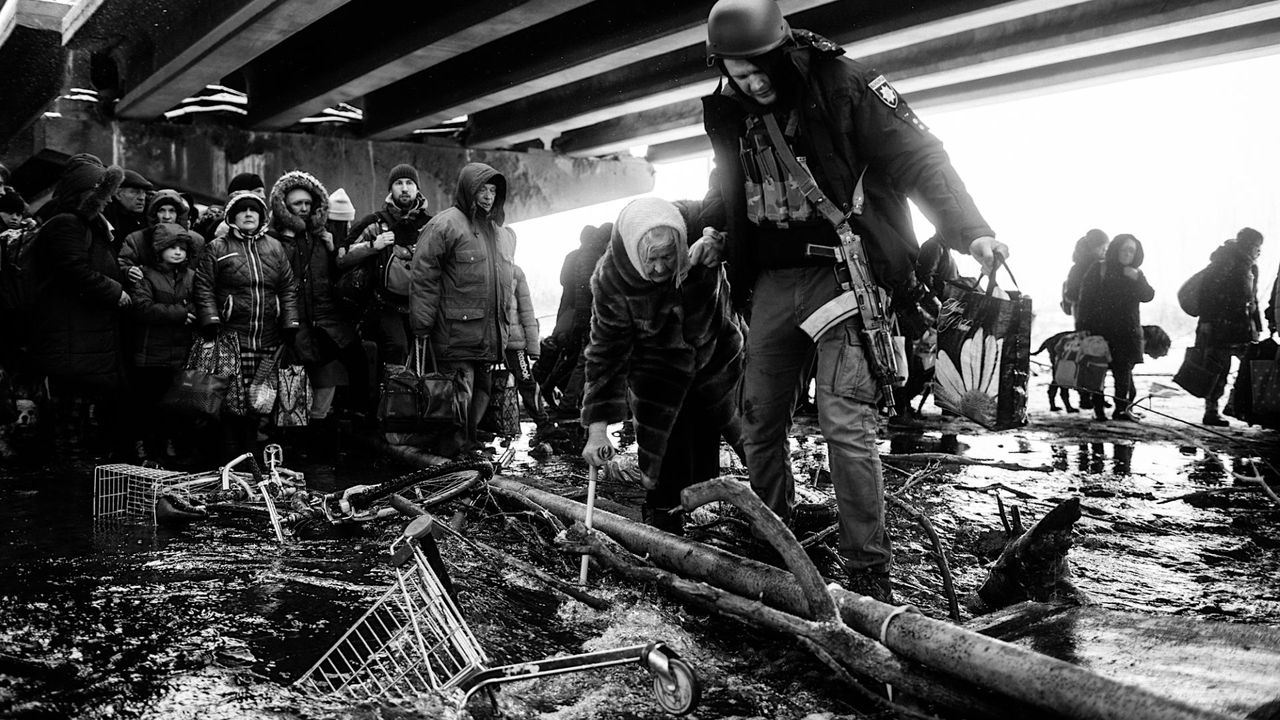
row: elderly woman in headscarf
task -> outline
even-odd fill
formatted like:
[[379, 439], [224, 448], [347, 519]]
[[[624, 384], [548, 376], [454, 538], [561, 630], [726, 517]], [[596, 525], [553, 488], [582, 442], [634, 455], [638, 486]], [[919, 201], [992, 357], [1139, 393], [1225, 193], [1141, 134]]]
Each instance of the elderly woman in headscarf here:
[[690, 263], [686, 225], [675, 205], [656, 198], [643, 198], [626, 205], [617, 219], [607, 248], [592, 277], [593, 314], [586, 356], [586, 382], [581, 421], [589, 433], [583, 456], [593, 467], [603, 465], [615, 452], [606, 427], [627, 418], [628, 400], [637, 438], [639, 470], [648, 493], [643, 510], [646, 523], [679, 534], [683, 521], [678, 511], [681, 489], [719, 474], [720, 436], [740, 446], [737, 385], [742, 371], [743, 326], [730, 304], [728, 283], [722, 268], [710, 268]]

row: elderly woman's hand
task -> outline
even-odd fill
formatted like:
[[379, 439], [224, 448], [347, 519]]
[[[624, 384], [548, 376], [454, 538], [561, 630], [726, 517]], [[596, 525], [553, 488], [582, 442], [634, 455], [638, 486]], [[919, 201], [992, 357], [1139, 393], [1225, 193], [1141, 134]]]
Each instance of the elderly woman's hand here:
[[585, 461], [591, 466], [600, 467], [616, 455], [616, 449], [608, 435], [607, 428], [607, 423], [591, 423], [588, 430], [588, 437], [582, 455]]

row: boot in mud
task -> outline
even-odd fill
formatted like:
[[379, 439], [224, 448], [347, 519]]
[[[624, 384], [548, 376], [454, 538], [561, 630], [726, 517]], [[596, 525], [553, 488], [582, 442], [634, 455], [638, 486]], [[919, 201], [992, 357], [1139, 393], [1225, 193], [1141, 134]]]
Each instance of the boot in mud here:
[[680, 508], [656, 508], [646, 504], [642, 506], [642, 518], [644, 523], [659, 530], [678, 536], [684, 536], [684, 528], [683, 513]]
[[875, 600], [889, 604], [894, 604], [892, 585], [889, 572], [870, 569], [848, 571], [848, 579], [845, 586], [849, 591], [870, 597]]

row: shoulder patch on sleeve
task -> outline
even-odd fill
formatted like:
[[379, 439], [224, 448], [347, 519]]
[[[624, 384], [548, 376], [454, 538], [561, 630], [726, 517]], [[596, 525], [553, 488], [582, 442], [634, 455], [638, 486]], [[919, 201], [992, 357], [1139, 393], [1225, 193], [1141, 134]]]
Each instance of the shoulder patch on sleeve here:
[[897, 91], [893, 89], [886, 79], [883, 75], [879, 75], [867, 85], [883, 103], [891, 109], [896, 109], [899, 104], [899, 97]]

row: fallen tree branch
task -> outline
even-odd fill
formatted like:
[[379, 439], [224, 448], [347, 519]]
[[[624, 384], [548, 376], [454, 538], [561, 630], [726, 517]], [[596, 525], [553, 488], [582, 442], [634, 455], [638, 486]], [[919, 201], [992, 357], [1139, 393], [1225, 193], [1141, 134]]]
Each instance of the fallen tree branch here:
[[995, 482], [985, 485], [978, 486], [962, 485], [953, 485], [955, 489], [972, 491], [977, 492], [985, 492], [991, 490], [1003, 490], [1023, 499], [1034, 500], [1042, 502], [1046, 501], [1028, 492], [1011, 487], [999, 482]]
[[896, 507], [912, 516], [921, 526], [929, 537], [934, 550], [948, 604], [950, 615], [953, 621], [960, 623], [961, 617], [958, 599], [955, 589], [951, 570], [940, 539], [930, 520], [920, 511], [894, 496], [886, 496], [887, 500]]
[[931, 452], [924, 453], [880, 454], [881, 462], [934, 462], [955, 465], [972, 465], [987, 466], [1006, 470], [1036, 472], [1053, 472], [1053, 467], [1049, 465], [1039, 465], [1033, 466], [1010, 462], [976, 459], [949, 453]]

